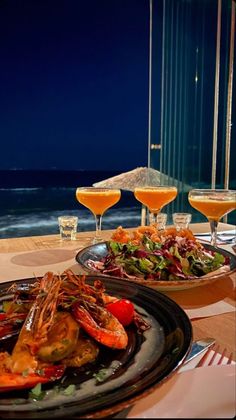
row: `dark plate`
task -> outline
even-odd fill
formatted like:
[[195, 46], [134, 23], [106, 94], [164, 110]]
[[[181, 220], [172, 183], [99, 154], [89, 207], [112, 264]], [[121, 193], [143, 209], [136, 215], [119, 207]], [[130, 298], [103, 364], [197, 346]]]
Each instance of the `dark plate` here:
[[[145, 286], [128, 283], [124, 280], [111, 277], [99, 276], [105, 284], [107, 292], [115, 296], [127, 298], [135, 304], [136, 309], [152, 327], [143, 334], [138, 334], [136, 328], [131, 325], [127, 330], [129, 338], [129, 343], [126, 351], [110, 350], [104, 347], [100, 350], [100, 355], [94, 364], [78, 369], [66, 370], [65, 376], [59, 381], [42, 386], [48, 390], [50, 398], [34, 403], [28, 399], [28, 391], [18, 391], [0, 394], [0, 418], [58, 418], [62, 417], [71, 418], [99, 418], [112, 415], [133, 404], [138, 400], [151, 392], [174, 374], [183, 363], [190, 349], [192, 341], [192, 328], [189, 319], [183, 310], [173, 301], [164, 295]], [[103, 383], [96, 383], [94, 376], [102, 367], [109, 368], [112, 364], [118, 365], [115, 373]], [[53, 393], [53, 387], [57, 385], [66, 387], [70, 384], [76, 384], [76, 393], [72, 396], [64, 396]], [[1, 298], [0, 303], [3, 299], [10, 282], [0, 285]], [[36, 280], [35, 279], [17, 281], [25, 287]], [[88, 282], [92, 282], [96, 276], [89, 275], [87, 278]], [[9, 350], [11, 343], [4, 340], [6, 346]], [[2, 341], [0, 345], [0, 351], [5, 349]]]
[[[230, 268], [227, 272], [219, 270], [207, 276], [202, 277], [193, 279], [184, 279], [171, 281], [159, 280], [146, 280], [138, 278], [133, 279], [130, 281], [150, 287], [159, 291], [163, 291], [182, 290], [205, 285], [217, 280], [221, 278], [229, 275], [236, 271], [236, 256], [229, 252], [223, 249], [214, 247], [209, 244], [203, 244], [206, 250], [216, 251], [228, 257], [230, 262]], [[99, 272], [99, 270], [95, 270], [90, 264], [91, 261], [102, 261], [108, 252], [107, 242], [101, 242], [84, 248], [78, 252], [75, 258], [78, 263], [87, 271], [94, 274]], [[129, 278], [124, 281], [130, 282]]]

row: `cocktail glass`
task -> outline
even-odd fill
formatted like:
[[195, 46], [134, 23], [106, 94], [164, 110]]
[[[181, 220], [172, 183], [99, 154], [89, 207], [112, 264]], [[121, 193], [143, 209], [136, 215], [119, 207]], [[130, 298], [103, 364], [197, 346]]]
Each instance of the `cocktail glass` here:
[[191, 206], [203, 214], [208, 220], [210, 224], [211, 234], [211, 245], [217, 246], [217, 230], [218, 224], [221, 218], [232, 211], [236, 209], [236, 190], [218, 189], [191, 189], [188, 195], [188, 199]]
[[177, 194], [177, 188], [173, 186], [146, 186], [144, 187], [136, 187], [134, 190], [134, 195], [136, 199], [146, 206], [151, 214], [151, 223], [155, 225], [158, 223], [157, 218], [158, 214], [161, 212], [162, 208], [171, 202], [176, 198]]
[[107, 188], [87, 187], [78, 187], [76, 190], [76, 198], [80, 204], [86, 207], [94, 214], [96, 227], [95, 237], [93, 238], [92, 242], [95, 243], [102, 241], [103, 239], [101, 235], [102, 225], [102, 217], [107, 210], [114, 205], [120, 200], [121, 194], [120, 189]]

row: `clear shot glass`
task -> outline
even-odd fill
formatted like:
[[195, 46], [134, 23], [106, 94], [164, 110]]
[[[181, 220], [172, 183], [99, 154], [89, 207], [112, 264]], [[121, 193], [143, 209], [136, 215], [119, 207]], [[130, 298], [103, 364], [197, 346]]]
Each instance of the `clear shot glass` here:
[[69, 241], [76, 240], [77, 231], [78, 221], [78, 217], [76, 216], [60, 216], [59, 215], [58, 220], [60, 235], [61, 240], [65, 241]]
[[154, 216], [153, 213], [150, 213], [149, 216], [149, 221], [150, 225], [154, 225], [157, 229], [158, 230], [164, 230], [166, 226], [167, 220], [167, 213], [163, 213], [161, 212]]
[[189, 227], [190, 221], [191, 223], [192, 215], [189, 213], [173, 213], [172, 217], [173, 223], [176, 228], [178, 231], [182, 229], [188, 229]]

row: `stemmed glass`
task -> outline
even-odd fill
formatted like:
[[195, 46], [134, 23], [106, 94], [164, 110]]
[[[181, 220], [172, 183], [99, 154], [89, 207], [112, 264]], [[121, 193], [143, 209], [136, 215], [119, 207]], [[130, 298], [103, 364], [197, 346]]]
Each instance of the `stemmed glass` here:
[[85, 187], [84, 187], [78, 187], [76, 190], [76, 197], [77, 201], [86, 207], [94, 214], [96, 226], [96, 232], [92, 242], [95, 243], [102, 241], [101, 232], [102, 217], [106, 210], [113, 206], [119, 201], [121, 197], [121, 193], [120, 189], [110, 188]]
[[217, 244], [217, 230], [218, 224], [221, 218], [225, 215], [236, 209], [236, 190], [218, 189], [193, 189], [189, 191], [188, 198], [189, 202], [193, 208], [197, 209], [200, 212], [207, 218], [210, 224], [211, 234], [211, 245], [215, 247]]
[[161, 212], [162, 208], [171, 202], [176, 198], [177, 194], [177, 188], [173, 186], [147, 186], [143, 187], [136, 187], [134, 190], [134, 194], [135, 198], [148, 208], [149, 212], [150, 212], [152, 224], [157, 225], [157, 215]]

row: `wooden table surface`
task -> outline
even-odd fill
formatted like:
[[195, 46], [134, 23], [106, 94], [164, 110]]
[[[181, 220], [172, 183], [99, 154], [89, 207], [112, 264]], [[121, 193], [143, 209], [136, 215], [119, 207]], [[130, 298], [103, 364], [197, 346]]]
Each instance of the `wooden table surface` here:
[[[186, 309], [191, 308], [196, 308], [223, 300], [235, 306], [235, 294], [236, 272], [232, 275], [226, 277], [211, 284], [186, 290], [164, 292], [173, 300]], [[192, 320], [193, 332], [193, 339], [200, 339], [206, 337], [214, 337], [219, 345], [221, 351], [226, 347], [228, 352], [232, 352], [236, 361], [236, 319], [235, 312], [231, 312], [215, 316]], [[59, 235], [49, 235], [45, 236], [38, 236], [17, 238], [5, 239], [0, 239], [0, 253], [6, 253], [22, 251], [29, 251], [43, 249], [49, 249], [55, 247], [55, 242], [58, 247], [59, 239]], [[93, 232], [81, 232], [77, 234], [77, 242], [80, 248], [84, 246], [88, 245], [88, 236], [92, 236]], [[205, 232], [209, 232], [209, 223], [202, 223], [200, 224], [191, 224], [190, 228], [194, 233]], [[236, 227], [228, 224], [219, 223], [219, 231], [224, 230], [230, 230]], [[101, 232], [105, 241], [109, 239], [113, 231], [109, 230]], [[59, 246], [64, 247], [63, 242]]]

